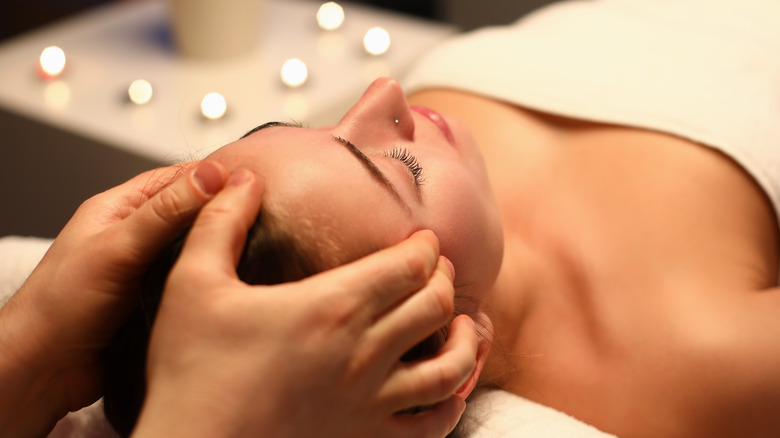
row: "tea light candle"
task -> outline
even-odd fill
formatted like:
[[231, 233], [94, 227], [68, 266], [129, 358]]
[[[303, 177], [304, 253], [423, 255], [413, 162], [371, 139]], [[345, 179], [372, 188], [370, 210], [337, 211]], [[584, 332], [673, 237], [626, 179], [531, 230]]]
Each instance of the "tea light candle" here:
[[363, 42], [365, 50], [372, 55], [380, 55], [386, 53], [390, 45], [390, 38], [387, 31], [380, 27], [374, 27], [366, 32]]
[[64, 69], [66, 64], [66, 59], [64, 51], [60, 47], [54, 46], [49, 46], [44, 49], [41, 54], [39, 60], [41, 72], [45, 78], [50, 79], [58, 77]]
[[147, 103], [151, 100], [153, 94], [153, 90], [151, 84], [147, 81], [143, 79], [137, 79], [131, 83], [128, 89], [128, 96], [130, 101], [138, 105], [143, 105]]
[[290, 87], [297, 87], [306, 82], [308, 75], [308, 71], [304, 62], [299, 59], [294, 58], [286, 61], [283, 65], [281, 71], [281, 81]]
[[333, 30], [337, 29], [342, 25], [345, 18], [343, 8], [338, 4], [334, 2], [328, 2], [321, 5], [316, 15], [319, 26], [325, 30]]
[[226, 100], [221, 94], [214, 92], [206, 94], [201, 102], [201, 113], [206, 119], [213, 120], [219, 119], [224, 116], [227, 108]]

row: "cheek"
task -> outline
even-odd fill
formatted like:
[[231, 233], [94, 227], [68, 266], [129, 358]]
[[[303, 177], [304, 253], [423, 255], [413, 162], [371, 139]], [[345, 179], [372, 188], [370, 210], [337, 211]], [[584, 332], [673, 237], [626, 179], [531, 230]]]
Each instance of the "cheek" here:
[[470, 285], [463, 293], [473, 296], [477, 296], [492, 285], [500, 266], [503, 253], [503, 236], [499, 216], [492, 194], [484, 190], [479, 183], [466, 175], [462, 174], [448, 179], [449, 183], [440, 187], [435, 198], [431, 200], [426, 223], [440, 237], [441, 253], [452, 261], [456, 269], [456, 285]]

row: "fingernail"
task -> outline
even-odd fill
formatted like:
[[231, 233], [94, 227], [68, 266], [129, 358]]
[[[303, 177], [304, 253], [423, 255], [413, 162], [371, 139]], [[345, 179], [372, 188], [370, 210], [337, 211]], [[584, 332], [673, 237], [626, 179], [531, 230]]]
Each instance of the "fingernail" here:
[[225, 183], [223, 175], [219, 167], [214, 162], [208, 161], [204, 161], [198, 165], [198, 167], [193, 174], [194, 181], [201, 191], [208, 195], [213, 195], [221, 190]]
[[249, 182], [251, 178], [251, 173], [247, 170], [243, 169], [234, 172], [231, 174], [227, 182], [226, 186], [231, 187], [235, 187], [243, 185], [248, 182]]
[[453, 280], [455, 277], [455, 270], [454, 266], [451, 261], [447, 258], [443, 256], [439, 256], [440, 259], [448, 269], [450, 273], [450, 276]]

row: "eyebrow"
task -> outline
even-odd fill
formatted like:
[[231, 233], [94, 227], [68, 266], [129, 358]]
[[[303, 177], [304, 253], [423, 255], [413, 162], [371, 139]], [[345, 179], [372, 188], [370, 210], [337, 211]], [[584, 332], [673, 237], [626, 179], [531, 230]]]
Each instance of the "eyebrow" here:
[[411, 210], [410, 208], [403, 199], [394, 185], [380, 169], [375, 164], [369, 157], [364, 154], [353, 144], [349, 141], [341, 137], [333, 136], [332, 138], [338, 143], [344, 146], [369, 170], [373, 177], [374, 177], [382, 183], [396, 200], [403, 206], [407, 213], [411, 214]]
[[280, 126], [287, 127], [296, 127], [300, 128], [303, 125], [299, 122], [292, 122], [270, 121], [272, 122], [267, 122], [260, 125], [252, 129], [239, 138], [241, 139], [245, 138], [257, 132], [268, 128]]
[[[351, 142], [341, 137], [333, 136], [334, 141], [342, 145], [358, 159], [364, 167], [368, 169], [374, 178], [383, 184], [393, 197], [404, 209], [407, 213], [411, 215], [411, 210], [407, 203], [403, 200], [395, 186], [370, 158], [364, 154]], [[260, 125], [252, 129], [241, 137], [242, 139], [264, 129], [281, 126], [284, 127], [303, 127], [299, 122], [288, 122], [272, 121]]]

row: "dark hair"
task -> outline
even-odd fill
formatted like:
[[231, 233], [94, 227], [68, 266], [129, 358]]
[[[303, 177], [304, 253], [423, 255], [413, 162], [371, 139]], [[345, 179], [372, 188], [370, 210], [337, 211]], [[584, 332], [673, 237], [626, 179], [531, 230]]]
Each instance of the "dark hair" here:
[[[129, 318], [112, 340], [106, 351], [107, 370], [104, 389], [104, 412], [110, 424], [120, 436], [129, 436], [135, 426], [144, 401], [146, 390], [145, 366], [149, 339], [167, 276], [178, 257], [185, 238], [184, 234], [165, 249], [148, 270], [139, 292], [139, 303]], [[332, 245], [324, 245], [292, 232], [284, 222], [263, 209], [250, 231], [236, 272], [242, 281], [254, 285], [270, 285], [303, 279], [346, 261], [336, 262], [331, 253], [337, 249]], [[435, 354], [441, 346], [446, 335], [437, 332], [403, 356], [402, 360], [411, 361]]]
[[[104, 390], [104, 411], [112, 427], [122, 436], [129, 436], [137, 421], [145, 397], [146, 387], [145, 364], [149, 339], [168, 273], [178, 257], [186, 236], [182, 235], [162, 252], [147, 271], [139, 292], [139, 303], [127, 321], [113, 339], [106, 351], [107, 369]], [[260, 214], [248, 234], [245, 246], [237, 268], [237, 274], [242, 281], [254, 285], [270, 285], [303, 279], [323, 270], [321, 264], [313, 257], [314, 253], [305, 249], [300, 240], [279, 223], [277, 219], [264, 210]]]

